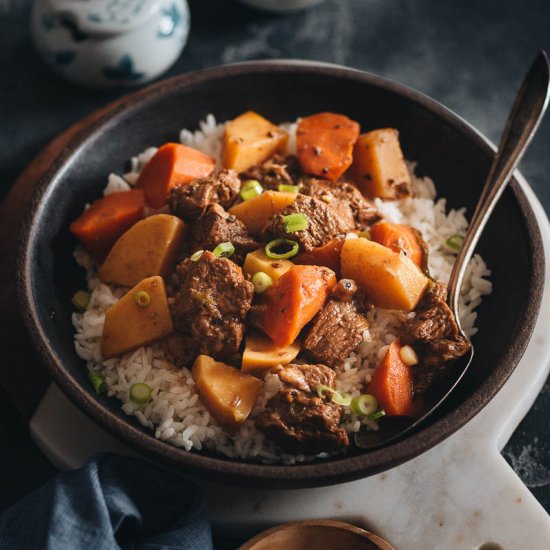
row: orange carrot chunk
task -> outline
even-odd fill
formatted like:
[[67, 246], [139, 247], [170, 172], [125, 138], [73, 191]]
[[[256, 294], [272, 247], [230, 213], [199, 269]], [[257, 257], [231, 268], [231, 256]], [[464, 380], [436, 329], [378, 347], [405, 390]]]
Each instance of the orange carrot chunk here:
[[173, 187], [191, 182], [196, 179], [209, 176], [215, 168], [215, 159], [199, 150], [176, 143], [167, 143], [162, 145], [151, 159], [145, 166], [139, 176], [136, 186], [144, 191], [146, 204], [153, 208], [160, 208], [165, 204], [168, 194]]
[[70, 230], [92, 256], [96, 262], [100, 263], [104, 260], [111, 248], [121, 235], [144, 216], [144, 194], [140, 189], [113, 193], [96, 201], [75, 220], [70, 225]]
[[335, 181], [348, 169], [352, 162], [354, 145], [359, 135], [360, 127], [358, 123], [353, 121], [344, 115], [326, 112], [313, 115], [302, 119], [297, 128], [297, 153], [301, 167], [304, 172]]
[[284, 347], [294, 342], [301, 330], [317, 313], [323, 306], [336, 282], [335, 272], [323, 267], [306, 265], [296, 265], [279, 278], [275, 284], [264, 293], [258, 308], [258, 316], [255, 323], [279, 346]]
[[401, 358], [400, 353], [401, 346], [399, 340], [397, 339], [392, 342], [380, 363], [374, 372], [370, 383], [366, 391], [375, 396], [378, 402], [379, 408], [384, 410], [387, 416], [414, 416], [417, 408], [416, 404], [413, 400], [413, 381], [411, 367], [405, 364]]
[[309, 252], [302, 252], [292, 260], [295, 264], [323, 266], [327, 267], [339, 275], [340, 267], [340, 256], [344, 240], [343, 236], [332, 240], [322, 246], [315, 248]]
[[403, 252], [416, 264], [421, 268], [423, 261], [423, 252], [414, 231], [410, 226], [392, 223], [385, 221], [380, 221], [373, 225], [370, 230], [372, 240], [398, 253]]

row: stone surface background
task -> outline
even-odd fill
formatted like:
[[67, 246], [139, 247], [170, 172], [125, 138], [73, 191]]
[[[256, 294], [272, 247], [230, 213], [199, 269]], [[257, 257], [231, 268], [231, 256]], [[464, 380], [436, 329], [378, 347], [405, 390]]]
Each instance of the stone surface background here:
[[[459, 2], [431, 0], [328, 0], [312, 10], [289, 15], [271, 15], [248, 8], [232, 0], [190, 0], [192, 24], [189, 42], [181, 57], [165, 77], [219, 64], [252, 59], [299, 58], [344, 64], [400, 81], [434, 98], [452, 109], [475, 126], [491, 140], [498, 141], [509, 108], [521, 80], [538, 49], [550, 50], [550, 3], [546, 0], [463, 0]], [[122, 89], [106, 92], [91, 91], [66, 82], [53, 74], [40, 61], [33, 48], [29, 32], [30, 0], [0, 0], [0, 199], [4, 195], [31, 158], [56, 134], [91, 111], [125, 93]], [[51, 476], [55, 472], [29, 439], [25, 423], [2, 395], [0, 380], [0, 510]], [[546, 509], [550, 512], [550, 385], [548, 381], [537, 401], [504, 450], [504, 456]], [[547, 116], [520, 167], [546, 209], [550, 213], [550, 116]]]

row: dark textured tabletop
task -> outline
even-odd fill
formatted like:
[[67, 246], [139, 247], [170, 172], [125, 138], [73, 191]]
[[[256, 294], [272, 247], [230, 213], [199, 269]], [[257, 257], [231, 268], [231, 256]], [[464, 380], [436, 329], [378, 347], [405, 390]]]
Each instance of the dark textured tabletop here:
[[[457, 2], [434, 0], [330, 0], [311, 10], [289, 15], [272, 15], [250, 9], [230, 0], [190, 0], [192, 26], [188, 44], [179, 60], [165, 76], [172, 76], [186, 71], [248, 59], [301, 58], [337, 63], [372, 72], [404, 83], [436, 99], [452, 109], [494, 141], [498, 140], [515, 93], [526, 70], [539, 49], [550, 50], [550, 2], [543, 0], [464, 0]], [[39, 60], [33, 49], [29, 33], [30, 2], [26, 0], [0, 0], [0, 191], [2, 198], [30, 159], [55, 135], [88, 113], [123, 94], [125, 90], [105, 92], [90, 91], [71, 84], [52, 74]], [[0, 510], [51, 476], [55, 472], [28, 437], [27, 427], [0, 390]], [[548, 383], [504, 450], [504, 456], [546, 509], [550, 509], [550, 387]], [[520, 167], [548, 213], [550, 209], [550, 118], [548, 114]]]

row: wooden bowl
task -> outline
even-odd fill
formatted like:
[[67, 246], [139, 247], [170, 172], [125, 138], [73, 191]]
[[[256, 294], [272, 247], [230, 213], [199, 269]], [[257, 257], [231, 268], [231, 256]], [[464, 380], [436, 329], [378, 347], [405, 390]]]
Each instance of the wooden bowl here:
[[509, 377], [525, 350], [538, 313], [544, 279], [544, 267], [541, 237], [532, 210], [516, 181], [505, 191], [478, 246], [491, 269], [494, 291], [479, 308], [479, 333], [475, 338], [476, 356], [467, 374], [448, 402], [421, 428], [398, 441], [369, 453], [350, 448], [349, 455], [295, 466], [271, 465], [232, 460], [203, 452], [187, 452], [154, 438], [153, 432], [141, 426], [135, 418], [124, 415], [117, 399], [95, 394], [88, 381], [85, 363], [74, 353], [71, 295], [85, 284], [84, 274], [72, 257], [75, 244], [67, 225], [81, 213], [84, 204], [99, 197], [109, 172], [124, 172], [124, 161], [149, 146], [177, 139], [180, 128], [194, 128], [211, 112], [222, 122], [252, 108], [277, 123], [321, 111], [342, 112], [361, 123], [363, 130], [391, 126], [399, 129], [406, 158], [418, 161], [417, 173], [432, 176], [449, 207], [466, 206], [470, 216], [493, 157], [493, 148], [477, 131], [442, 105], [402, 85], [362, 72], [323, 64], [283, 61], [236, 64], [183, 75], [129, 95], [119, 106], [72, 140], [44, 177], [30, 207], [21, 240], [17, 274], [21, 307], [28, 329], [55, 382], [87, 414], [121, 440], [147, 456], [186, 473], [229, 483], [290, 488], [325, 485], [367, 476], [389, 469], [422, 453], [456, 431], [485, 406]]
[[241, 546], [239, 550], [347, 550], [395, 550], [387, 541], [376, 535], [353, 525], [339, 521], [325, 520], [313, 520], [288, 523], [273, 528], [261, 533]]

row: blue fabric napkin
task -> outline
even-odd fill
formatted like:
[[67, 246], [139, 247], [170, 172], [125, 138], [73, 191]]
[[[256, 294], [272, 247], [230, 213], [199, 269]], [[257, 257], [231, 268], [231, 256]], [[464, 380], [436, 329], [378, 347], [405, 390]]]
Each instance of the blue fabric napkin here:
[[48, 483], [4, 512], [0, 517], [0, 549], [102, 550], [119, 549], [158, 550], [162, 549], [195, 550], [213, 550], [211, 531], [198, 486], [150, 463], [132, 458], [105, 454], [93, 458], [80, 470], [59, 474]]

